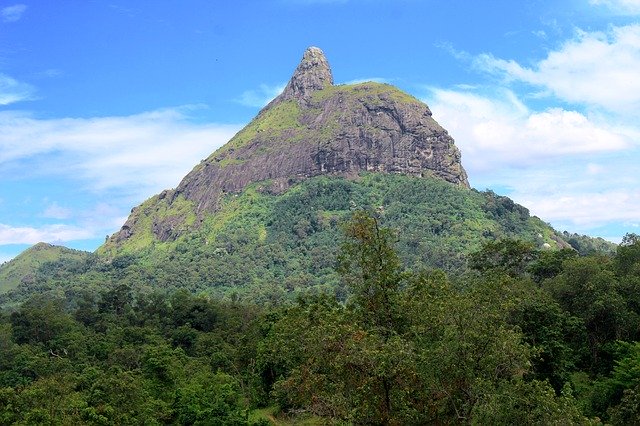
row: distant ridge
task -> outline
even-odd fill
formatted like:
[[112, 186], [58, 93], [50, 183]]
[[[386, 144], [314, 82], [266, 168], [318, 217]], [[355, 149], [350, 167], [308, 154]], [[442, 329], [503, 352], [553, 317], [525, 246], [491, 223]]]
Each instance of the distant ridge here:
[[49, 243], [40, 242], [26, 250], [13, 259], [0, 266], [0, 294], [16, 288], [21, 284], [27, 285], [35, 280], [35, 273], [43, 265], [48, 262], [53, 262], [63, 258], [68, 259], [82, 259], [90, 254], [87, 252], [70, 249], [65, 247], [48, 244]]

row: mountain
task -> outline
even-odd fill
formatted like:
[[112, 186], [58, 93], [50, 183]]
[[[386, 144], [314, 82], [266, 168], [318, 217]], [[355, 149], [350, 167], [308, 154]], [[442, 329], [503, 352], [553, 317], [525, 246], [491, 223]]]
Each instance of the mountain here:
[[[271, 193], [282, 193], [295, 183], [313, 176], [324, 175], [352, 177], [366, 171], [404, 174], [418, 177], [433, 176], [465, 188], [469, 187], [466, 174], [460, 162], [460, 153], [449, 135], [432, 117], [431, 111], [425, 104], [389, 85], [376, 83], [349, 85], [334, 85], [331, 70], [322, 51], [315, 47], [309, 47], [283, 92], [263, 109], [258, 116], [221, 148], [193, 169], [174, 190], [162, 192], [153, 207], [158, 213], [153, 215], [151, 226], [152, 238], [162, 241], [175, 240], [187, 229], [197, 228], [206, 216], [219, 210], [221, 198], [226, 194], [239, 193], [251, 183], [268, 181], [264, 190]], [[126, 245], [139, 234], [148, 233], [147, 212], [136, 209], [121, 230], [108, 241], [109, 247]]]
[[[526, 241], [541, 249], [573, 247], [583, 254], [594, 250], [611, 251], [613, 245], [602, 240], [557, 232], [522, 206], [490, 191], [482, 192], [470, 188], [460, 155], [450, 135], [433, 118], [428, 106], [393, 86], [371, 82], [351, 85], [334, 85], [331, 70], [320, 48], [308, 48], [284, 91], [268, 105], [241, 131], [187, 174], [176, 188], [163, 191], [133, 209], [125, 224], [92, 255], [84, 259], [63, 258], [47, 263], [29, 260], [38, 250], [27, 251], [14, 262], [37, 267], [14, 272], [13, 262], [0, 268], [0, 288], [13, 289], [0, 298], [0, 304], [26, 298], [30, 293], [52, 291], [84, 291], [120, 283], [147, 289], [183, 289], [226, 297], [237, 297], [272, 304], [308, 292], [333, 292], [343, 299], [347, 295], [335, 270], [336, 258], [343, 236], [342, 225], [356, 209], [364, 209], [375, 213], [383, 225], [396, 231], [396, 246], [403, 261], [410, 269], [439, 268], [452, 272], [465, 269], [468, 255], [480, 249], [483, 243], [507, 237]], [[35, 282], [19, 284], [22, 277], [36, 277]], [[2, 285], [2, 276], [11, 278]]]

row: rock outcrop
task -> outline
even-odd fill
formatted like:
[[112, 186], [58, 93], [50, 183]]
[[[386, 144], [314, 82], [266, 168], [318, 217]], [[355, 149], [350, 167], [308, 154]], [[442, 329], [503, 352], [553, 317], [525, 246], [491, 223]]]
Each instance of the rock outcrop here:
[[[278, 194], [302, 179], [322, 174], [353, 176], [365, 171], [436, 177], [457, 185], [469, 187], [466, 173], [461, 163], [460, 153], [449, 134], [433, 118], [427, 105], [390, 85], [371, 82], [353, 85], [334, 85], [330, 67], [322, 51], [314, 46], [305, 51], [301, 62], [283, 92], [263, 109], [258, 116], [221, 148], [193, 169], [173, 191], [164, 192], [157, 200], [170, 204], [176, 200], [186, 200], [192, 203], [196, 215], [201, 218], [217, 210], [220, 198], [226, 194], [240, 192], [250, 183], [266, 181], [265, 189]], [[177, 233], [164, 227], [169, 226], [175, 227], [175, 217], [153, 221], [153, 234], [160, 240], [175, 238]], [[129, 238], [136, 229], [137, 215], [134, 211], [122, 230], [111, 238], [120, 241]]]
[[277, 103], [284, 100], [293, 99], [300, 101], [307, 100], [314, 91], [321, 90], [333, 85], [333, 78], [330, 66], [322, 50], [316, 47], [310, 47], [304, 53], [302, 60], [294, 72], [292, 77], [283, 91], [273, 102]]

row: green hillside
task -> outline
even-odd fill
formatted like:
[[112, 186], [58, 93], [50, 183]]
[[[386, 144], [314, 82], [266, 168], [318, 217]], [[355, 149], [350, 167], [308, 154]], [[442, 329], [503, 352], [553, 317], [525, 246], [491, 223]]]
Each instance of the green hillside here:
[[10, 261], [0, 266], [0, 293], [4, 293], [21, 285], [28, 286], [36, 280], [35, 274], [45, 265], [49, 265], [61, 260], [79, 260], [83, 259], [89, 255], [89, 253], [70, 249], [60, 246], [56, 246], [44, 243], [38, 243]]
[[[271, 304], [293, 299], [302, 294], [323, 292], [335, 294], [344, 301], [346, 292], [335, 271], [336, 255], [342, 240], [342, 225], [357, 209], [373, 212], [385, 226], [393, 230], [399, 255], [406, 267], [414, 270], [437, 268], [457, 274], [465, 269], [468, 255], [478, 250], [483, 243], [507, 237], [532, 243], [534, 247], [555, 250], [573, 245], [581, 254], [597, 251], [612, 252], [615, 246], [605, 241], [558, 232], [507, 197], [460, 187], [435, 178], [418, 178], [401, 175], [370, 173], [354, 179], [322, 176], [309, 179], [295, 185], [283, 194], [269, 193], [269, 181], [252, 184], [240, 194], [229, 194], [222, 200], [219, 212], [198, 219], [192, 212], [190, 202], [186, 200], [168, 202], [155, 196], [137, 208], [134, 235], [118, 244], [111, 239], [93, 255], [57, 247], [41, 245], [34, 247], [0, 269], [4, 292], [11, 290], [0, 299], [0, 304], [22, 300], [34, 293], [47, 292], [61, 293], [65, 289], [86, 290], [107, 287], [123, 281], [137, 289], [156, 290], [187, 289], [191, 292]], [[179, 217], [189, 224], [198, 223], [198, 227], [172, 240], [160, 241], [153, 234], [154, 220], [170, 219]]]

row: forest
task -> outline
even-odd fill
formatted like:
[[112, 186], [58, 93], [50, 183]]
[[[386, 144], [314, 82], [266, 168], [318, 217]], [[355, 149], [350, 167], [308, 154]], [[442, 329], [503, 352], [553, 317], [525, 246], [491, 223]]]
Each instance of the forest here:
[[344, 295], [329, 291], [310, 292], [280, 303], [263, 303], [233, 297], [221, 298], [182, 289], [139, 287], [120, 279], [101, 287], [70, 286], [57, 293], [35, 293], [17, 305], [6, 305], [0, 313], [0, 424], [185, 424], [189, 425], [346, 424], [637, 424], [640, 418], [640, 236], [629, 233], [613, 253], [580, 253], [574, 249], [546, 250], [519, 239], [503, 238], [485, 241], [468, 259], [468, 267], [454, 274], [435, 267], [408, 268], [397, 252], [398, 231], [381, 225], [378, 212], [355, 210], [340, 226], [343, 237], [334, 267]]

